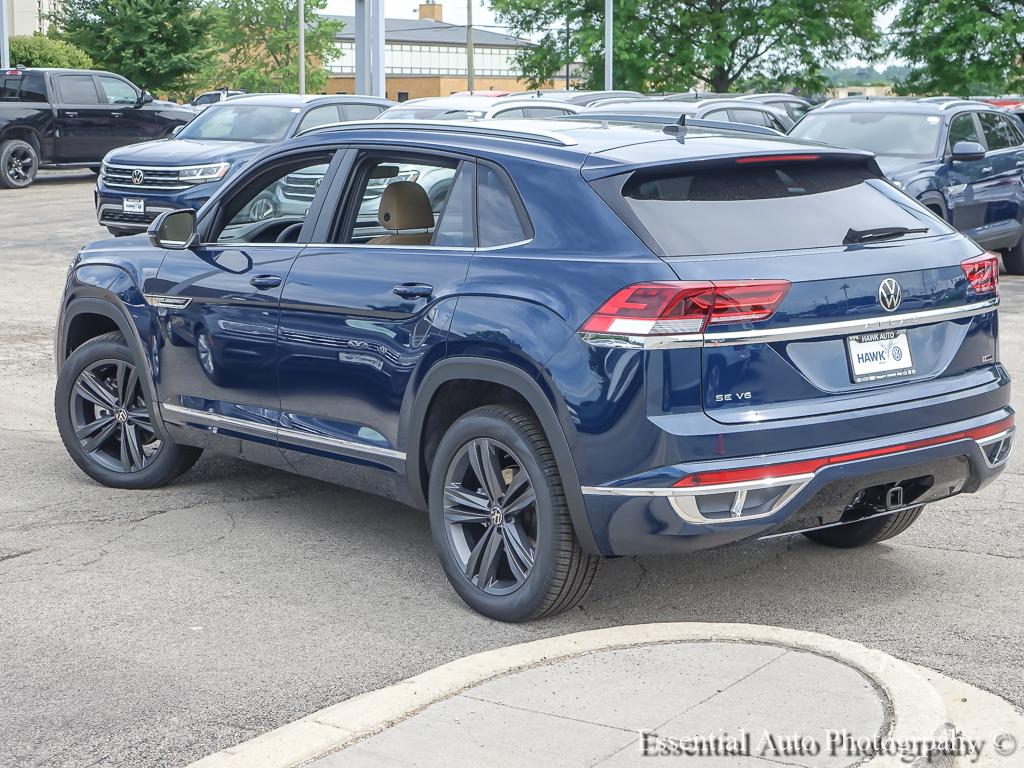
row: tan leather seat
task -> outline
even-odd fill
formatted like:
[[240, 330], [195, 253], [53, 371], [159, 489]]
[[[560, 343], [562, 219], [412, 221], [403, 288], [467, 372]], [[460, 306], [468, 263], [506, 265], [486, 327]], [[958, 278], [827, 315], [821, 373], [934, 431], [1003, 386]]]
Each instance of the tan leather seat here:
[[378, 211], [378, 220], [381, 226], [395, 233], [370, 239], [367, 244], [417, 245], [430, 245], [433, 236], [429, 231], [402, 234], [402, 230], [430, 230], [436, 225], [427, 193], [418, 183], [406, 181], [397, 181], [388, 185], [382, 195]]

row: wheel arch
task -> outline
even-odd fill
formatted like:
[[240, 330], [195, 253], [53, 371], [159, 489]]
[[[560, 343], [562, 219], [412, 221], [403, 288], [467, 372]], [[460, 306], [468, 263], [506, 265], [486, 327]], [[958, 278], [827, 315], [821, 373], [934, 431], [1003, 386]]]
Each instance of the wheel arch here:
[[33, 128], [24, 125], [10, 127], [4, 130], [0, 135], [0, 143], [10, 140], [22, 140], [32, 145], [39, 159], [40, 164], [46, 162], [43, 156], [42, 143], [38, 134]]
[[937, 191], [933, 190], [929, 190], [924, 192], [917, 197], [918, 202], [931, 210], [939, 216], [945, 221], [949, 222], [948, 209], [945, 198]]
[[74, 298], [63, 307], [58, 325], [55, 349], [55, 360], [58, 371], [76, 348], [90, 339], [115, 330], [121, 333], [133, 355], [140, 363], [143, 370], [142, 382], [148, 400], [153, 406], [152, 418], [159, 429], [166, 435], [160, 412], [151, 360], [134, 324], [125, 310], [109, 299], [90, 296]]
[[[485, 358], [458, 357], [445, 359], [433, 367], [423, 378], [406, 421], [406, 469], [409, 492], [415, 505], [427, 509], [426, 486], [429, 468], [425, 464], [427, 442], [431, 437], [427, 428], [431, 414], [437, 406], [438, 395], [446, 385], [463, 384], [467, 387], [497, 387], [511, 393], [533, 413], [551, 447], [563, 483], [567, 503], [580, 546], [589, 554], [600, 553], [591, 527], [574, 461], [564, 429], [549, 398], [536, 380], [525, 370], [512, 364]], [[458, 415], [484, 403], [469, 398]]]

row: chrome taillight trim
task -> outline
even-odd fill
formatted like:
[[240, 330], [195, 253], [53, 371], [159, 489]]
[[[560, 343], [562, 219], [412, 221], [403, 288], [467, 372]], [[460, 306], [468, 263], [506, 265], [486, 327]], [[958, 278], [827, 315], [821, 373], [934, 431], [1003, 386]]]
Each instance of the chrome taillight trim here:
[[997, 296], [982, 301], [956, 307], [929, 310], [863, 319], [810, 324], [758, 330], [649, 336], [635, 336], [601, 333], [579, 333], [582, 339], [593, 346], [649, 350], [732, 346], [829, 337], [896, 329], [966, 318], [994, 311], [1001, 302]]

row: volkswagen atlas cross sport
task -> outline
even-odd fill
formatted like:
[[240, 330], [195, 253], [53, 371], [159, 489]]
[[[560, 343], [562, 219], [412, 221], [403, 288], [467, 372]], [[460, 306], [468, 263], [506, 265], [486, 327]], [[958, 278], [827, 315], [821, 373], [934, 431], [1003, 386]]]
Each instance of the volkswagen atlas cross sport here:
[[[847, 548], [882, 541], [908, 529], [928, 503], [981, 489], [1001, 471], [1015, 434], [1009, 378], [997, 351], [997, 260], [885, 180], [870, 154], [760, 135], [687, 126], [626, 126], [568, 121], [376, 122], [323, 128], [268, 149], [224, 185], [198, 214], [185, 209], [160, 215], [146, 236], [95, 243], [81, 250], [70, 266], [56, 336], [56, 417], [66, 450], [86, 474], [110, 487], [140, 489], [169, 483], [209, 449], [390, 497], [427, 511], [440, 564], [464, 602], [492, 618], [519, 621], [564, 611], [584, 598], [602, 556], [692, 552], [733, 542], [800, 533], [824, 545]], [[296, 173], [322, 173], [310, 205], [300, 213], [253, 220], [249, 203]], [[375, 180], [400, 177], [410, 167], [451, 169], [454, 181], [436, 215], [423, 186], [406, 177], [371, 192]], [[364, 203], [378, 197], [375, 216]]]

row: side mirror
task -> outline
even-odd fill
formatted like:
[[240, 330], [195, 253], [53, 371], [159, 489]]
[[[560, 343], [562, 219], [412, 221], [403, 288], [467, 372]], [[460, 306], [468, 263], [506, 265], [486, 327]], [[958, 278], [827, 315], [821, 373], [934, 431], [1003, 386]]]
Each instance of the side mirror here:
[[184, 125], [176, 125], [172, 130], [170, 135], [173, 137], [173, 136], [177, 136], [184, 127]]
[[153, 221], [147, 231], [150, 242], [154, 247], [176, 250], [187, 250], [197, 243], [198, 237], [195, 211], [191, 209], [181, 209], [162, 213]]
[[154, 98], [152, 94], [148, 91], [143, 91], [140, 100], [141, 104], [148, 104], [153, 102]]
[[971, 141], [957, 141], [952, 149], [951, 160], [960, 162], [977, 161], [985, 158], [985, 150], [979, 143]]

